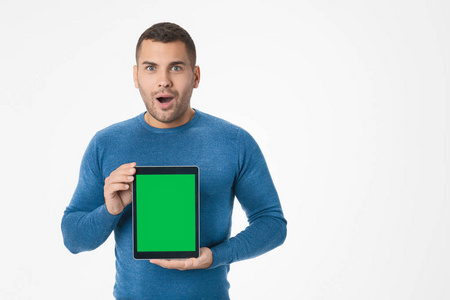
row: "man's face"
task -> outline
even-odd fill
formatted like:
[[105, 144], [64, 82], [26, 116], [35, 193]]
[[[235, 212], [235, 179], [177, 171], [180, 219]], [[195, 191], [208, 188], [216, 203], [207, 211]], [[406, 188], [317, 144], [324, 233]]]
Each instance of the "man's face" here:
[[161, 128], [171, 128], [180, 126], [188, 122], [194, 113], [190, 106], [190, 99], [192, 94], [193, 88], [197, 88], [200, 80], [200, 71], [198, 66], [192, 68], [186, 51], [185, 44], [180, 41], [165, 43], [148, 40], [144, 40], [141, 44], [136, 66], [134, 66], [134, 79], [135, 85], [139, 90], [148, 112], [145, 116], [147, 123], [154, 127]]

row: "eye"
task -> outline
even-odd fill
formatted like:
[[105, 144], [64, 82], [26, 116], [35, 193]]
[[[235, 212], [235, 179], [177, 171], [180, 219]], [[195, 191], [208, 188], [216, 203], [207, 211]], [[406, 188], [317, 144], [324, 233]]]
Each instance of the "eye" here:
[[179, 66], [173, 66], [172, 69], [174, 71], [180, 71], [183, 69]]
[[147, 65], [146, 70], [151, 71], [155, 71], [156, 68], [153, 66], [148, 66]]

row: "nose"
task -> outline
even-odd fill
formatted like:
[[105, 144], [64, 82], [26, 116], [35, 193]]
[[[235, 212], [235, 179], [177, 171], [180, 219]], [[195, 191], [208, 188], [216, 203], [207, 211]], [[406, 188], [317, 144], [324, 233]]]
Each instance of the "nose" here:
[[166, 88], [171, 86], [172, 83], [171, 82], [168, 72], [161, 72], [160, 79], [159, 77], [158, 83], [158, 87], [162, 88]]

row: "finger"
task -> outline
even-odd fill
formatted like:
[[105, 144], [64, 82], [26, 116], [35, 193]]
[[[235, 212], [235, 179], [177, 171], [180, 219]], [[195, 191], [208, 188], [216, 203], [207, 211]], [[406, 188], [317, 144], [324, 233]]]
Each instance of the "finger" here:
[[107, 180], [105, 183], [105, 184], [124, 183], [128, 183], [133, 181], [134, 180], [134, 176], [125, 174], [115, 174], [117, 175], [113, 175], [107, 178]]
[[121, 165], [119, 168], [127, 169], [131, 169], [136, 170], [133, 168], [135, 168], [137, 164], [135, 163], [137, 162], [131, 162], [133, 163], [129, 163]]
[[125, 183], [115, 183], [113, 184], [109, 184], [105, 189], [105, 196], [110, 196], [114, 195], [117, 191], [128, 190], [130, 189], [130, 185]]
[[164, 268], [169, 269], [175, 269], [184, 270], [185, 268], [185, 260], [165, 260], [157, 259], [153, 259], [149, 262]]
[[176, 269], [184, 271], [184, 270], [199, 269], [209, 268], [213, 262], [212, 253], [210, 249], [203, 246], [200, 250], [200, 258], [192, 258], [179, 260], [177, 259], [171, 259], [167, 260], [161, 259], [154, 259], [150, 260], [150, 262], [164, 268], [171, 269]]
[[134, 180], [134, 175], [136, 171], [137, 170], [133, 167], [128, 167], [130, 166], [134, 166], [137, 164], [135, 163], [129, 163], [131, 164], [126, 164], [121, 166], [109, 174], [111, 175], [105, 179], [105, 185], [110, 184], [108, 183], [125, 182], [130, 182]]
[[111, 172], [110, 176], [113, 176], [119, 174], [127, 174], [131, 175], [135, 173], [135, 168], [136, 164], [137, 163], [134, 162], [130, 163], [124, 164], [120, 166], [112, 172]]
[[168, 262], [167, 260], [157, 259], [152, 259], [151, 258], [150, 263], [157, 265], [161, 267], [166, 268], [168, 267]]
[[129, 168], [134, 167], [136, 166], [136, 162], [133, 162], [129, 163], [123, 164], [117, 169], [122, 168]]

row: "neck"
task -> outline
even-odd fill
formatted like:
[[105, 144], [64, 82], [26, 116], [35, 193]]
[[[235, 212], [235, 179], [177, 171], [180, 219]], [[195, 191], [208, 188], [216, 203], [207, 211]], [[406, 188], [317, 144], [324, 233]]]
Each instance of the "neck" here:
[[195, 114], [195, 110], [191, 108], [190, 108], [185, 111], [185, 113], [178, 118], [172, 121], [168, 122], [162, 122], [156, 119], [147, 111], [144, 116], [144, 120], [145, 120], [147, 124], [155, 128], [166, 129], [178, 127], [184, 125], [189, 122], [193, 118]]

